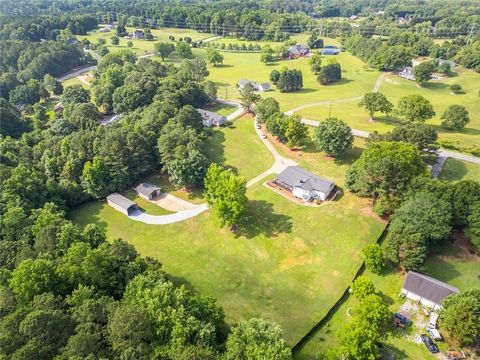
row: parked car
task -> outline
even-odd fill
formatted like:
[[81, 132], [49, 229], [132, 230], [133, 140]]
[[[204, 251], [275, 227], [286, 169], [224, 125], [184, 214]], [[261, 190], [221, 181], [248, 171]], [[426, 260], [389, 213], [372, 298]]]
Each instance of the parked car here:
[[403, 323], [406, 325], [411, 325], [412, 323], [412, 322], [408, 317], [401, 313], [395, 313], [395, 318], [397, 318]]
[[267, 138], [266, 134], [262, 133], [261, 136], [263, 139], [267, 139]]
[[262, 128], [260, 127], [262, 126], [258, 123], [256, 123], [257, 130], [258, 129]]
[[437, 353], [439, 352], [438, 348], [427, 334], [422, 334], [421, 337], [422, 342], [423, 342], [430, 352], [431, 353]]

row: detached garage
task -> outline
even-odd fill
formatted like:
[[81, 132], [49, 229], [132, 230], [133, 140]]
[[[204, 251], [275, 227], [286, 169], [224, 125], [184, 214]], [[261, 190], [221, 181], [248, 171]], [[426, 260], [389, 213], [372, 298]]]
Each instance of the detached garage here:
[[443, 282], [433, 278], [413, 271], [409, 271], [402, 289], [402, 294], [408, 298], [434, 310], [442, 308], [442, 301], [448, 296], [459, 292], [458, 289]]
[[112, 207], [128, 216], [129, 216], [138, 209], [138, 207], [136, 203], [125, 197], [117, 193], [114, 193], [107, 196], [107, 203]]

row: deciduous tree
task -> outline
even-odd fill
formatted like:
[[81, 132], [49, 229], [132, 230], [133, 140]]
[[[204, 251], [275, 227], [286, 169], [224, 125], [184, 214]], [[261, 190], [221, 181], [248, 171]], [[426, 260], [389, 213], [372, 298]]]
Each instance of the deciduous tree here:
[[442, 127], [451, 130], [459, 130], [463, 129], [470, 120], [468, 112], [464, 106], [458, 105], [450, 105], [441, 116], [442, 122]]
[[343, 156], [346, 152], [352, 148], [354, 138], [351, 130], [345, 122], [335, 118], [329, 118], [322, 122], [321, 122], [316, 130], [313, 141], [317, 149], [326, 153], [327, 155], [336, 157], [339, 156]]
[[431, 104], [427, 99], [420, 95], [409, 95], [401, 98], [398, 105], [398, 112], [406, 121], [411, 122], [424, 122], [429, 119], [435, 116], [435, 113]]

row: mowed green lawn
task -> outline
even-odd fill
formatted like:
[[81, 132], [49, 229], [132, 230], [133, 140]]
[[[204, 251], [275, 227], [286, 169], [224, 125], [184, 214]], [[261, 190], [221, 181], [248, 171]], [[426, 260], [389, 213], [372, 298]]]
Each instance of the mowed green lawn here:
[[[146, 40], [126, 39], [124, 37], [120, 37], [120, 42], [118, 46], [113, 46], [111, 43], [111, 37], [115, 35], [115, 30], [109, 32], [103, 33], [98, 30], [93, 32], [89, 32], [88, 35], [83, 36], [81, 35], [76, 36], [78, 40], [88, 39], [92, 43], [97, 43], [99, 38], [104, 38], [106, 41], [106, 45], [111, 52], [121, 49], [128, 49], [127, 42], [132, 41], [134, 46], [130, 49], [137, 55], [142, 55], [154, 52], [154, 44], [157, 42], [170, 42], [169, 36], [174, 36], [176, 41], [180, 38], [191, 37], [193, 42], [213, 36], [212, 34], [206, 33], [202, 33], [189, 29], [165, 28], [162, 29], [153, 29], [152, 32], [154, 39], [150, 41]], [[132, 27], [128, 27], [126, 28], [129, 33], [133, 32], [134, 28]]]
[[462, 180], [471, 180], [480, 181], [480, 165], [456, 159], [448, 158], [446, 162], [439, 177], [440, 179], [448, 181], [454, 182]]
[[[428, 99], [432, 104], [436, 113], [435, 117], [426, 123], [438, 130], [440, 140], [451, 140], [465, 146], [480, 145], [480, 98], [478, 94], [480, 87], [480, 75], [470, 70], [459, 69], [457, 76], [439, 81], [431, 81], [421, 88], [417, 87], [415, 82], [402, 79], [394, 75], [387, 75], [381, 85], [379, 91], [384, 94], [396, 107], [401, 97], [413, 94], [421, 95]], [[322, 121], [330, 115], [342, 119], [352, 127], [360, 130], [385, 132], [402, 122], [394, 117], [390, 118], [377, 114], [375, 122], [368, 121], [369, 117], [366, 111], [358, 106], [359, 100], [345, 103], [332, 104], [331, 109], [329, 104], [314, 106], [296, 112], [303, 117]], [[447, 107], [454, 104], [463, 105], [469, 111], [470, 122], [462, 131], [449, 131], [441, 128], [441, 116]], [[450, 84], [460, 84], [463, 90], [461, 94], [454, 95], [450, 94]]]
[[[457, 246], [449, 244], [440, 253], [430, 257], [425, 264], [424, 273], [446, 282], [460, 289], [460, 291], [465, 291], [479, 286], [478, 273], [480, 266], [480, 257], [472, 254], [461, 245]], [[351, 319], [350, 310], [358, 303], [355, 298], [349, 297], [334, 314], [326, 326], [313, 336], [310, 340], [296, 355], [297, 360], [313, 360], [318, 358], [318, 354], [325, 351], [325, 349], [336, 345], [338, 332], [346, 322]], [[377, 275], [367, 271], [365, 275], [373, 281], [376, 287], [388, 304], [391, 311], [396, 313], [404, 301], [399, 296], [405, 275], [393, 267], [389, 267], [383, 274]], [[436, 359], [427, 350], [423, 344], [417, 344], [405, 338], [400, 330], [396, 329], [390, 333], [386, 342], [389, 349], [402, 359]]]
[[299, 91], [290, 93], [280, 93], [274, 85], [271, 91], [261, 93], [262, 97], [273, 97], [278, 100], [282, 111], [288, 111], [301, 105], [324, 101], [360, 96], [373, 89], [375, 83], [380, 73], [370, 69], [359, 59], [344, 51], [337, 56], [324, 56], [324, 63], [334, 59], [341, 63], [343, 80], [336, 84], [328, 86], [323, 86], [319, 84], [308, 63], [308, 58], [278, 61], [267, 65], [261, 62], [259, 53], [238, 53], [222, 52], [224, 59], [224, 64], [220, 66], [209, 66], [210, 75], [208, 79], [214, 81], [219, 88], [218, 93], [220, 97], [238, 98], [239, 94], [237, 84], [240, 79], [247, 79], [259, 82], [269, 82], [270, 72], [274, 69], [280, 70], [284, 66], [302, 71], [304, 88]]
[[273, 165], [273, 157], [263, 144], [255, 132], [253, 116], [246, 115], [234, 121], [230, 127], [211, 128], [208, 132], [209, 135], [205, 144], [205, 150], [211, 161], [221, 164], [232, 169], [235, 173], [244, 177], [249, 180], [262, 173]]
[[[234, 235], [226, 228], [220, 228], [212, 210], [184, 222], [162, 226], [148, 225], [131, 220], [102, 202], [91, 202], [77, 208], [69, 215], [80, 224], [95, 222], [106, 227], [109, 239], [120, 237], [133, 244], [142, 255], [154, 257], [163, 263], [164, 269], [180, 282], [185, 283], [202, 293], [214, 296], [225, 309], [227, 320], [230, 324], [255, 316], [261, 316], [276, 321], [284, 328], [289, 344], [293, 345], [326, 313], [348, 285], [361, 263], [361, 249], [367, 244], [374, 242], [384, 228], [384, 224], [370, 214], [368, 201], [349, 195], [322, 207], [304, 207], [288, 200], [258, 183], [246, 191], [250, 201], [249, 220], [240, 233]], [[254, 155], [263, 151], [249, 118], [235, 121], [235, 127], [212, 130], [224, 133], [225, 139], [217, 133], [206, 142], [212, 144], [212, 149], [221, 144], [224, 164], [235, 167], [239, 174], [249, 177], [267, 169], [272, 163], [267, 153], [263, 160]], [[329, 172], [321, 174], [328, 177]]]

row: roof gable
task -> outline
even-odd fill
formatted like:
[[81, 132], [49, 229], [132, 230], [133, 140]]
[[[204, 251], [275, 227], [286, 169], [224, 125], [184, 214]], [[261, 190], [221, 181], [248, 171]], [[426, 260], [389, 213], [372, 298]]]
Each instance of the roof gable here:
[[404, 289], [437, 304], [441, 304], [445, 297], [452, 294], [460, 292], [458, 289], [448, 284], [441, 281], [428, 276], [413, 271], [409, 271], [406, 278], [404, 283], [403, 288]]
[[135, 188], [137, 192], [138, 193], [144, 195], [149, 196], [155, 192], [160, 190], [160, 187], [150, 183], [141, 183]]
[[289, 166], [281, 173], [277, 176], [277, 180], [289, 185], [289, 186], [302, 188], [307, 191], [313, 190], [318, 191], [325, 193], [329, 193], [334, 185], [334, 182], [311, 173], [297, 166]]

